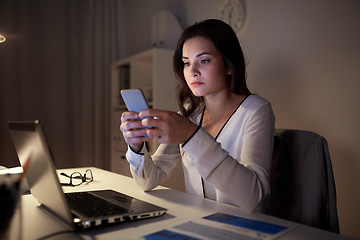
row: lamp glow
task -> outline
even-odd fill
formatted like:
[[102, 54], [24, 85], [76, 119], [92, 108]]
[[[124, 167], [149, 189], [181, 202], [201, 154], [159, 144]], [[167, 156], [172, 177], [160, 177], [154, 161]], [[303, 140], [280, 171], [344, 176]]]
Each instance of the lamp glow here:
[[0, 34], [0, 43], [7, 41], [6, 40], [5, 36], [4, 36]]

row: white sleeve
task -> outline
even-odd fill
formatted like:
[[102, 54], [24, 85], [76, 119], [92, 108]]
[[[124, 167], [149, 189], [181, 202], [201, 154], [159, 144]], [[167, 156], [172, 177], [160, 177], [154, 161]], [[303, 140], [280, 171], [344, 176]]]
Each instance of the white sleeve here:
[[242, 145], [238, 156], [231, 157], [228, 152], [224, 150], [218, 142], [202, 128], [187, 142], [183, 149], [191, 158], [200, 174], [203, 178], [229, 197], [233, 203], [246, 210], [255, 211], [259, 206], [270, 194], [269, 176], [271, 165], [273, 147], [274, 125], [274, 116], [270, 104], [261, 107], [253, 111], [245, 122], [243, 126], [234, 127], [232, 134], [227, 141], [232, 141], [238, 133], [240, 128], [243, 128]]
[[130, 164], [130, 171], [138, 186], [144, 190], [144, 191], [148, 191], [154, 188], [166, 180], [170, 175], [172, 171], [175, 167], [179, 159], [181, 158], [178, 145], [173, 145], [161, 144], [152, 157], [144, 146], [140, 153], [136, 153], [129, 148], [126, 154], [126, 158]]

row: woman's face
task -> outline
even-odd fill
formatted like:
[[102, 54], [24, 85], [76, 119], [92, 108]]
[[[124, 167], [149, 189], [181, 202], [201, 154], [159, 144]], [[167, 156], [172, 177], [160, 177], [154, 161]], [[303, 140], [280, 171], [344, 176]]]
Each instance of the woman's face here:
[[202, 37], [195, 37], [184, 41], [182, 58], [184, 63], [184, 68], [183, 70], [184, 76], [189, 87], [195, 96], [202, 97], [214, 95], [220, 92], [228, 89], [227, 75], [230, 74], [230, 70], [224, 66], [223, 58], [209, 39]]

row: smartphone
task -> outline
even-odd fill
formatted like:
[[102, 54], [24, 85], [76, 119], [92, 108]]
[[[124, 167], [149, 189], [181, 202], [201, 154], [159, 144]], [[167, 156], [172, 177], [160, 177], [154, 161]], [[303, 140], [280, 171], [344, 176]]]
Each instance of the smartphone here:
[[[140, 113], [140, 112], [149, 108], [149, 106], [141, 89], [127, 89], [125, 90], [121, 90], [120, 93], [123, 99], [128, 110], [129, 111]], [[149, 127], [143, 127], [146, 128], [151, 128], [151, 126], [147, 126]], [[142, 129], [144, 128], [140, 128], [138, 129]], [[145, 137], [147, 136], [146, 134]]]
[[141, 89], [127, 89], [125, 90], [121, 90], [120, 93], [123, 99], [128, 110], [129, 111], [140, 113], [140, 112], [149, 108], [149, 106]]

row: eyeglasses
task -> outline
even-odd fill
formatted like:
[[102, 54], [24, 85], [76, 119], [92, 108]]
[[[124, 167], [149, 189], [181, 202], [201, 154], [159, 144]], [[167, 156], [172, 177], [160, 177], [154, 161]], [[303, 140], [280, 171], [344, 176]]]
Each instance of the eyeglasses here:
[[89, 169], [87, 169], [83, 175], [79, 172], [75, 172], [70, 175], [70, 176], [63, 172], [60, 173], [60, 175], [67, 177], [70, 179], [70, 183], [61, 183], [61, 185], [68, 186], [78, 186], [85, 182], [87, 182], [88, 183], [93, 181], [93, 175], [91, 170]]

